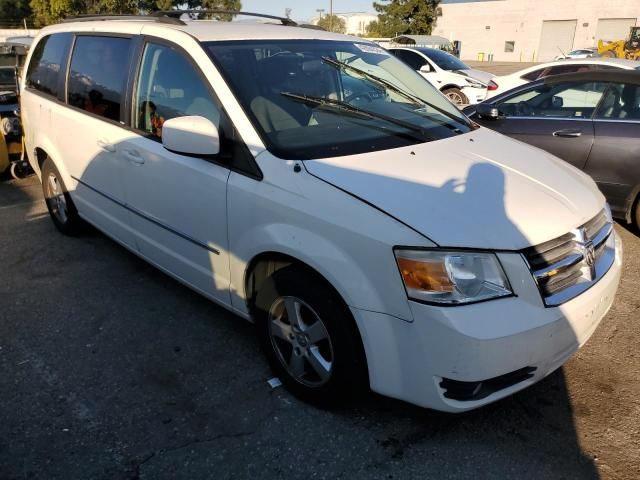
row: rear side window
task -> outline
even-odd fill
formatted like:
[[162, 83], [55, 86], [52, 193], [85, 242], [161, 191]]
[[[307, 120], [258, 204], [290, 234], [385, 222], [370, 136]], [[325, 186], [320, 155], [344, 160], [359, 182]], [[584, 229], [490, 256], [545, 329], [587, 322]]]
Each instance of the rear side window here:
[[64, 66], [61, 66], [64, 62], [65, 55], [72, 37], [71, 33], [63, 33], [59, 34], [55, 34], [45, 37], [39, 41], [33, 52], [27, 72], [26, 81], [27, 87], [34, 89], [46, 94], [57, 96], [59, 92], [60, 81], [63, 74]]
[[130, 39], [126, 38], [102, 36], [87, 36], [83, 35], [77, 37], [72, 54], [67, 91], [69, 104], [93, 114], [115, 121], [119, 121], [123, 102], [130, 57]]

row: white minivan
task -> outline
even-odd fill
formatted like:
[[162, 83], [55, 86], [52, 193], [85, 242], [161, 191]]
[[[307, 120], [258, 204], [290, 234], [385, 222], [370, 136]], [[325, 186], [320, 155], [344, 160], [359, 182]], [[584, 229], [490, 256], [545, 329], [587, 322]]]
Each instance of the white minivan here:
[[604, 198], [590, 178], [554, 156], [474, 124], [412, 69], [375, 44], [362, 39], [296, 26], [290, 19], [270, 20], [266, 23], [190, 21], [161, 17], [80, 18], [40, 30], [21, 80], [21, 106], [30, 161], [40, 177], [52, 220], [62, 233], [77, 234], [86, 221], [159, 269], [256, 325], [271, 367], [291, 391], [306, 399], [326, 403], [347, 399], [367, 385], [376, 392], [434, 409], [459, 412], [485, 405], [529, 386], [558, 368], [589, 338], [613, 302], [621, 274], [621, 248]]

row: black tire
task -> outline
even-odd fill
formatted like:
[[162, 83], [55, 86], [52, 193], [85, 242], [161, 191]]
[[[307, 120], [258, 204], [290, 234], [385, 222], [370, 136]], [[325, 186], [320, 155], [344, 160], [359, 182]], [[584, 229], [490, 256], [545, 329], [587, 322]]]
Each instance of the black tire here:
[[[266, 356], [274, 372], [290, 392], [305, 401], [324, 407], [344, 405], [359, 397], [366, 390], [368, 383], [365, 357], [359, 333], [350, 312], [340, 297], [326, 282], [315, 274], [297, 266], [288, 266], [276, 271], [262, 285], [256, 296], [254, 316]], [[274, 323], [290, 322], [285, 314], [278, 320], [272, 318], [279, 308], [283, 313], [288, 309], [283, 303], [300, 299], [300, 316], [306, 324], [316, 326], [317, 317], [326, 329], [328, 341], [322, 340], [313, 345], [310, 336], [302, 347], [291, 337], [291, 353], [288, 358], [293, 358], [295, 348], [301, 349], [302, 362], [307, 371], [299, 377], [293, 376], [285, 365], [287, 342], [272, 333]], [[330, 375], [324, 381], [317, 373], [317, 364], [313, 367], [311, 359], [313, 349], [325, 359], [331, 359]]]
[[633, 222], [636, 229], [636, 231], [640, 233], [640, 195], [636, 201], [635, 206], [632, 217]]
[[461, 105], [465, 104], [465, 105], [469, 103], [469, 101], [465, 94], [458, 88], [453, 87], [449, 88], [443, 90], [442, 93], [449, 98], [450, 101], [456, 105]]
[[83, 222], [79, 215], [71, 197], [54, 163], [50, 158], [46, 158], [42, 165], [41, 171], [42, 175], [42, 187], [45, 200], [49, 213], [54, 224], [60, 232], [66, 235], [74, 236], [80, 234], [83, 228]]

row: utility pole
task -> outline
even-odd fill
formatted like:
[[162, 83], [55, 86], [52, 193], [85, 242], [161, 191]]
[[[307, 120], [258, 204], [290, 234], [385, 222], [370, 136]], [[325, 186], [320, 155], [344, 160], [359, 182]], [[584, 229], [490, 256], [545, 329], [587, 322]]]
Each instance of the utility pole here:
[[332, 32], [333, 30], [332, 26], [333, 18], [333, 0], [330, 0], [330, 7], [329, 31]]
[[325, 9], [316, 9], [316, 12], [318, 12], [319, 16], [320, 21], [322, 18], [322, 13], [326, 12], [325, 11]]

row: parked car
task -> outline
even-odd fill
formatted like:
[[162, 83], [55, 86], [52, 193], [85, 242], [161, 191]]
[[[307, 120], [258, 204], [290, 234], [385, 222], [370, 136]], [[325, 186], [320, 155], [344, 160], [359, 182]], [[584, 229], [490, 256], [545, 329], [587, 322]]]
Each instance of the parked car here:
[[64, 234], [79, 234], [85, 220], [167, 274], [256, 325], [269, 363], [287, 388], [303, 398], [329, 403], [349, 397], [366, 385], [376, 392], [434, 409], [457, 412], [480, 407], [529, 386], [558, 368], [589, 338], [613, 302], [621, 274], [621, 250], [604, 197], [589, 177], [545, 152], [477, 126], [413, 70], [371, 41], [297, 26], [289, 18], [270, 23], [183, 21], [170, 17], [134, 17], [67, 22], [40, 30], [21, 84], [21, 104], [29, 156], [40, 179], [53, 224]]
[[587, 48], [585, 49], [579, 49], [571, 51], [566, 54], [562, 54], [555, 57], [555, 60], [574, 59], [581, 59], [588, 58], [599, 57], [597, 50], [597, 48]]
[[609, 202], [614, 216], [634, 223], [640, 229], [640, 165], [638, 161], [640, 150], [640, 71], [599, 71], [560, 75], [546, 78], [518, 88], [466, 110], [470, 118], [487, 127], [545, 150], [563, 159], [588, 174], [594, 179]]
[[496, 76], [489, 82], [488, 87], [487, 99], [498, 95], [524, 84], [544, 78], [549, 76], [570, 73], [586, 72], [600, 70], [640, 70], [640, 62], [623, 59], [597, 58], [593, 58], [585, 60], [578, 60], [570, 59], [536, 65], [505, 76]]
[[388, 49], [391, 53], [409, 65], [443, 93], [456, 105], [475, 104], [485, 99], [487, 92], [487, 83], [494, 76], [486, 72], [472, 69], [461, 61], [455, 56], [441, 50], [430, 48], [419, 48], [399, 47]]

